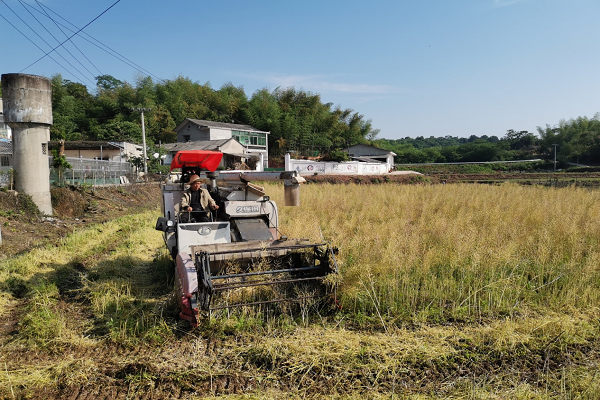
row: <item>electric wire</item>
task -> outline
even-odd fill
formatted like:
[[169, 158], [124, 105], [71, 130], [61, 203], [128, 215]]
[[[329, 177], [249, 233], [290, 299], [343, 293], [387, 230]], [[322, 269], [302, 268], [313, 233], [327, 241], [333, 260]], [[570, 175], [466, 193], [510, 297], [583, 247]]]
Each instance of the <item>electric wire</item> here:
[[[38, 62], [53, 52], [59, 47], [60, 47], [66, 42], [83, 30], [99, 18], [117, 4], [122, 0], [117, 0], [117, 1], [105, 10], [91, 21], [81, 28], [76, 32], [64, 41], [62, 42], [37, 60], [25, 68], [21, 70], [21, 72], [36, 64]], [[1, 1], [4, 3], [4, 0]]]
[[[69, 41], [75, 45], [71, 39], [76, 35], [84, 40], [116, 58], [120, 61], [141, 72], [143, 72], [153, 77], [158, 81], [166, 85], [167, 81], [155, 75], [150, 72], [121, 54], [107, 45], [96, 39], [82, 30], [84, 29], [105, 13], [111, 8], [115, 5], [121, 1], [119, 0], [117, 1], [102, 13], [87, 24], [83, 28], [79, 28], [45, 5], [36, 0], [36, 2], [40, 7], [41, 11], [29, 4], [20, 0], [18, 1], [24, 6], [26, 5], [41, 14], [55, 23], [60, 30], [60, 25], [61, 26], [69, 31], [74, 33], [64, 41], [43, 56], [27, 67], [20, 71], [21, 72], [38, 62], [42, 59], [47, 55], [59, 65], [70, 73], [75, 76], [75, 74], [73, 74], [51, 57], [48, 55], [59, 47], [64, 47], [63, 44]], [[77, 29], [77, 31], [75, 31], [57, 21], [48, 14], [44, 9], [48, 10], [67, 23]], [[35, 43], [25, 35], [9, 21], [3, 17], [10, 24], [18, 31], [35, 45]], [[212, 112], [221, 116], [220, 113], [205, 104], [206, 107]], [[232, 116], [227, 115], [228, 119], [238, 123], [242, 123]], [[102, 72], [82, 53], [87, 60], [102, 74]], [[36, 45], [41, 51], [45, 51], [42, 49]], [[89, 69], [85, 69], [93, 75]], [[82, 73], [73, 66], [75, 69], [83, 75]], [[84, 35], [90, 38], [91, 40], [87, 39]], [[73, 55], [69, 52], [70, 55], [76, 59]], [[36, 21], [41, 24], [37, 19], [36, 17]], [[4, 0], [0, 0], [5, 4]], [[66, 32], [64, 36], [67, 36]], [[61, 30], [64, 34], [64, 31]], [[57, 41], [59, 40], [55, 38]], [[99, 44], [93, 43], [95, 42]], [[82, 51], [78, 49], [80, 52]], [[64, 57], [60, 56], [64, 59]], [[80, 64], [79, 60], [77, 60]], [[69, 63], [71, 66], [73, 65]], [[90, 41], [93, 40], [94, 42]]]
[[[33, 18], [40, 24], [45, 31], [49, 34], [58, 42], [60, 42], [24, 5], [22, 0], [18, 0], [23, 7], [31, 16]], [[90, 82], [94, 83], [93, 81], [86, 77], [86, 75], [82, 72], [61, 54], [57, 51], [56, 53], [66, 62], [86, 79]], [[72, 57], [85, 69], [87, 70], [89, 74], [93, 76], [93, 73], [88, 69], [64, 46], [61, 48], [66, 51]], [[52, 45], [46, 41], [43, 37], [38, 34], [35, 30], [19, 17], [34, 33], [45, 43], [52, 48]]]
[[[159, 81], [164, 83], [165, 80], [158, 77], [118, 52], [102, 42], [85, 32], [81, 32], [80, 38], [95, 46], [110, 55], [127, 65], [154, 78]], [[76, 25], [73, 24], [47, 6], [38, 2], [42, 7], [48, 10], [62, 20], [76, 29], [78, 29]], [[73, 30], [57, 21], [53, 20], [64, 28], [72, 32]], [[34, 8], [35, 11], [40, 11]], [[84, 37], [87, 36], [88, 38]]]
[[[44, 13], [44, 15], [52, 21], [57, 28], [58, 29], [62, 32], [65, 37], [69, 37], [66, 33], [54, 19], [43, 9], [42, 4], [38, 1], [40, 0], [36, 0], [36, 2], [40, 8]], [[77, 45], [73, 40], [70, 40], [70, 42], [88, 62], [98, 71], [100, 75], [103, 75], [102, 71], [89, 59]], [[29, 6], [28, 4], [23, 2], [24, 1], [20, 0], [22, 4], [27, 4], [27, 6]], [[93, 75], [93, 73], [92, 72], [88, 70], [89, 73]], [[59, 42], [58, 38], [57, 40], [56, 38], [57, 42]]]
[[[44, 50], [17, 27], [1, 13], [0, 12], [0, 16], [16, 30], [28, 40], [41, 51], [43, 52]], [[51, 59], [62, 68], [69, 73], [74, 76], [76, 76], [76, 74], [72, 73], [69, 69], [64, 66], [59, 62], [51, 56], [48, 57]], [[0, 0], [1, 1], [6, 5], [6, 3], [4, 3], [4, 0]]]

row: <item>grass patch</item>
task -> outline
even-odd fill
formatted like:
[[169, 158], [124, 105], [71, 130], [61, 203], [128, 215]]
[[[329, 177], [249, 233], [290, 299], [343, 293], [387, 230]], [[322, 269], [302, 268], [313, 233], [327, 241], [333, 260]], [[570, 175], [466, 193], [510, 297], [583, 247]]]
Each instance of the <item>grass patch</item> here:
[[68, 334], [65, 321], [71, 317], [60, 302], [71, 302], [84, 312], [91, 313], [92, 319], [85, 324], [90, 331], [77, 333], [81, 336], [109, 337], [112, 341], [129, 345], [139, 340], [161, 342], [172, 334], [164, 318], [174, 314], [169, 298], [172, 286], [172, 263], [162, 246], [160, 236], [153, 229], [157, 211], [148, 211], [88, 228], [65, 238], [61, 246], [48, 246], [34, 250], [19, 257], [3, 261], [0, 265], [0, 290], [14, 298], [23, 298], [27, 305], [20, 325], [19, 338], [36, 346], [43, 347]]
[[19, 334], [30, 346], [44, 347], [49, 346], [55, 341], [60, 339], [64, 339], [67, 331], [65, 317], [58, 309], [58, 305], [59, 295], [57, 287], [51, 283], [42, 283], [33, 288], [33, 294], [30, 298], [21, 319]]

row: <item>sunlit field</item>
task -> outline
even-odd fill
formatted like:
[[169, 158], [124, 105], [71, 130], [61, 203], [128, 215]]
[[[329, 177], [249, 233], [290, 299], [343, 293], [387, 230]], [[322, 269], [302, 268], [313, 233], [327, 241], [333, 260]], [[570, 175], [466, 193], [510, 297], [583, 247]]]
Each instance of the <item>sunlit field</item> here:
[[344, 310], [354, 313], [381, 313], [385, 318], [417, 321], [470, 320], [486, 317], [508, 315], [542, 307], [557, 311], [573, 308], [584, 309], [598, 306], [600, 293], [600, 196], [599, 192], [580, 189], [552, 189], [511, 185], [495, 186], [473, 185], [400, 186], [399, 185], [310, 185], [302, 188], [301, 207], [281, 210], [281, 229], [289, 236], [308, 236], [316, 241], [320, 233], [340, 249], [339, 261], [343, 279], [339, 292]]
[[[177, 319], [172, 294], [171, 264], [158, 233], [153, 228], [158, 212], [154, 210], [86, 229], [64, 240], [63, 246], [40, 248], [0, 264], [0, 315], [18, 317], [17, 332], [3, 343], [6, 356], [0, 355], [5, 371], [0, 377], [0, 395], [35, 393], [42, 386], [65, 388], [102, 382], [103, 374], [125, 378], [112, 382], [118, 393], [163, 395], [176, 386], [183, 397], [251, 393], [234, 387], [250, 387], [257, 398], [358, 398], [390, 398], [390, 394], [419, 398], [597, 398], [600, 394], [600, 377], [597, 372], [600, 330], [600, 192], [574, 188], [555, 189], [512, 185], [354, 185], [306, 184], [301, 189], [301, 207], [283, 207], [283, 185], [265, 184], [267, 193], [278, 203], [280, 231], [288, 236], [329, 242], [338, 248], [339, 271], [336, 306], [315, 308], [311, 318], [286, 315], [266, 320], [263, 313], [221, 317], [192, 330]], [[48, 354], [43, 366], [18, 362], [18, 355], [30, 351]], [[52, 361], [61, 351], [70, 356]], [[89, 358], [90, 353], [101, 347], [106, 349]]]

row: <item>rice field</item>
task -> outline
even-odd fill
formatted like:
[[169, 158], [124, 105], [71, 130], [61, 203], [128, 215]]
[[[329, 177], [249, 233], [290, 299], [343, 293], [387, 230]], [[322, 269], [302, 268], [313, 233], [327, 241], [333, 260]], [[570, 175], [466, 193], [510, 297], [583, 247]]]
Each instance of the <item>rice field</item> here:
[[471, 321], [483, 318], [511, 315], [542, 308], [558, 312], [573, 308], [582, 310], [596, 307], [599, 303], [600, 287], [600, 200], [598, 192], [575, 188], [553, 189], [506, 184], [501, 186], [475, 185], [400, 186], [395, 185], [323, 185], [302, 187], [302, 207], [282, 210], [281, 226], [288, 236], [307, 236], [318, 241], [320, 233], [339, 247], [343, 282], [339, 292], [344, 309], [352, 313], [381, 314], [384, 319], [417, 322], [453, 320]]
[[301, 207], [283, 207], [283, 186], [265, 183], [266, 191], [279, 206], [280, 231], [288, 236], [328, 241], [339, 248], [338, 309], [315, 309], [310, 318], [285, 315], [270, 319], [254, 313], [211, 321], [192, 331], [177, 319], [171, 289], [170, 264], [158, 232], [152, 228], [159, 211], [153, 210], [92, 227], [64, 239], [62, 246], [41, 248], [0, 264], [0, 316], [17, 319], [11, 329], [0, 327], [0, 366], [0, 396], [44, 398], [67, 395], [81, 399], [98, 392], [133, 398], [332, 398], [600, 398], [600, 309], [600, 192], [584, 189], [456, 184], [407, 186], [389, 183], [376, 185], [307, 184], [301, 188]]

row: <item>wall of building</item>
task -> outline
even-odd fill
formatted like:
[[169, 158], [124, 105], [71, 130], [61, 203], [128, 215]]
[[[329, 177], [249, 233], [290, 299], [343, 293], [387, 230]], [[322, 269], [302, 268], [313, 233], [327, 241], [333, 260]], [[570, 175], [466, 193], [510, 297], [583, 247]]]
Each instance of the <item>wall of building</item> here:
[[186, 136], [189, 136], [189, 141], [209, 140], [209, 132], [206, 130], [200, 130], [198, 126], [190, 122], [186, 126], [177, 133], [177, 142], [187, 142]]
[[122, 153], [123, 161], [127, 161], [130, 157], [141, 157], [143, 154], [142, 146], [127, 142], [120, 142], [119, 145], [123, 147]]
[[[112, 149], [103, 149], [102, 152], [98, 149], [92, 149], [90, 150], [65, 150], [64, 155], [66, 157], [70, 157], [88, 159], [100, 159], [112, 161], [121, 161], [121, 154], [120, 150]], [[122, 161], [126, 161], [126, 157], [123, 157]]]
[[204, 140], [217, 140], [228, 139], [232, 138], [232, 134], [230, 129], [226, 129], [210, 128], [210, 138]]
[[187, 142], [186, 136], [189, 136], [189, 141], [199, 141], [216, 140], [229, 139], [232, 137], [230, 129], [221, 129], [215, 128], [205, 129], [201, 129], [196, 125], [190, 122], [182, 129], [177, 133], [177, 142]]
[[4, 122], [3, 105], [3, 101], [1, 97], [0, 100], [0, 140], [5, 139], [10, 141], [12, 137], [12, 133], [10, 127], [6, 124]]
[[235, 154], [243, 154], [244, 152], [244, 147], [236, 141], [232, 140], [230, 141], [229, 141], [224, 145], [219, 148], [219, 152], [220, 151], [224, 153]]

